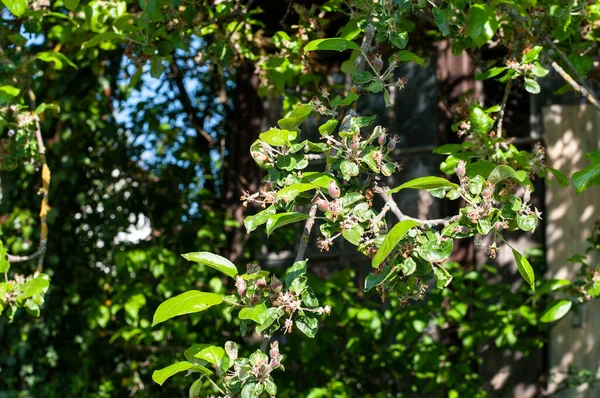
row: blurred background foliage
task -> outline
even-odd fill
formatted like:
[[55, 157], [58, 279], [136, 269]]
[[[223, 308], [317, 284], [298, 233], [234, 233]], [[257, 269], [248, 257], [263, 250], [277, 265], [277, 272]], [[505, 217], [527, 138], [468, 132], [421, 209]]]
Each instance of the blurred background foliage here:
[[[150, 319], [160, 301], [191, 288], [220, 293], [232, 289], [232, 283], [180, 258], [180, 252], [213, 251], [234, 259], [238, 265], [264, 256], [261, 237], [247, 237], [242, 227], [243, 216], [253, 211], [239, 205], [241, 188], [256, 187], [261, 177], [247, 152], [260, 130], [278, 118], [283, 111], [325, 82], [343, 89], [343, 82], [324, 79], [345, 66], [337, 54], [306, 58], [300, 55], [303, 42], [341, 31], [350, 39], [358, 33], [357, 23], [340, 10], [340, 2], [280, 2], [116, 1], [30, 0], [26, 17], [17, 20], [4, 7], [0, 29], [0, 77], [4, 82], [21, 88], [22, 101], [57, 105], [61, 110], [41, 113], [41, 126], [52, 176], [48, 222], [50, 234], [45, 265], [52, 282], [38, 319], [21, 310], [12, 323], [0, 316], [0, 397], [122, 397], [187, 396], [187, 381], [180, 375], [161, 388], [151, 382], [151, 371], [171, 363], [181, 351], [196, 341], [222, 345], [226, 340], [243, 341], [231, 316], [216, 309], [177, 319], [159, 328], [150, 328]], [[454, 278], [450, 289], [432, 291], [427, 300], [399, 312], [397, 302], [361, 292], [360, 267], [334, 266], [315, 274], [310, 281], [322, 303], [335, 308], [314, 341], [293, 335], [283, 337], [286, 373], [277, 376], [281, 397], [422, 396], [479, 397], [492, 390], [489, 380], [480, 374], [482, 348], [491, 345], [524, 355], [543, 346], [546, 327], [536, 321], [540, 305], [526, 288], [499, 283], [496, 268], [449, 265]], [[10, 167], [5, 158], [1, 172], [0, 238], [12, 254], [27, 254], [35, 247], [39, 233], [39, 171], [20, 153], [20, 163]], [[414, 20], [414, 52], [428, 59], [433, 48], [416, 46], [441, 38], [430, 29], [432, 21]], [[295, 232], [288, 229], [269, 238], [269, 250], [276, 253], [293, 247]], [[35, 263], [16, 264], [10, 271], [29, 275], [35, 271]], [[541, 264], [543, 257], [539, 251], [531, 258]], [[251, 352], [256, 341], [241, 348]], [[8, 132], [3, 129], [1, 139], [6, 141]]]

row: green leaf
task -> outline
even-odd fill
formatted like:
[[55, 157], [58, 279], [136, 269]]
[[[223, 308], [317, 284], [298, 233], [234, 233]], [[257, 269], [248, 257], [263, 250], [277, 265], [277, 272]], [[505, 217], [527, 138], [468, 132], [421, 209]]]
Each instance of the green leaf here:
[[523, 57], [522, 62], [526, 64], [530, 63], [538, 59], [539, 53], [543, 50], [543, 46], [535, 46], [527, 52]]
[[446, 269], [440, 266], [434, 266], [434, 276], [436, 283], [437, 288], [440, 289], [447, 287], [452, 280], [453, 278]]
[[570, 285], [572, 283], [568, 280], [564, 279], [553, 279], [551, 280], [545, 281], [539, 289], [537, 289], [536, 293], [538, 296], [541, 295], [546, 294], [550, 292], [558, 289], [562, 287]]
[[176, 374], [190, 369], [195, 366], [192, 362], [182, 361], [173, 364], [167, 367], [153, 372], [152, 377], [153, 381], [160, 385], [161, 385], [169, 378]]
[[162, 57], [161, 57], [157, 54], [152, 57], [151, 62], [150, 74], [153, 78], [157, 79], [161, 76], [165, 69], [162, 62]]
[[569, 300], [561, 300], [549, 306], [543, 313], [540, 319], [541, 322], [547, 323], [555, 321], [560, 319], [564, 317], [568, 313], [571, 308], [573, 303]]
[[171, 298], [159, 305], [154, 315], [152, 326], [154, 326], [176, 316], [203, 311], [215, 305], [222, 303], [223, 299], [220, 295], [192, 290]]
[[475, 75], [476, 80], [485, 80], [496, 76], [504, 72], [507, 68], [508, 67], [493, 67], [482, 73], [476, 73], [476, 77]]
[[10, 264], [8, 261], [6, 257], [7, 253], [7, 250], [5, 249], [2, 241], [0, 241], [0, 273], [4, 273], [8, 272], [10, 268]]
[[486, 113], [480, 107], [476, 106], [471, 109], [470, 114], [469, 120], [471, 123], [474, 132], [480, 134], [486, 134], [490, 131], [494, 124], [494, 120]]
[[446, 13], [443, 11], [438, 7], [433, 7], [432, 9], [432, 13], [435, 21], [439, 28], [443, 36], [447, 36], [451, 33], [450, 30]]
[[521, 214], [517, 214], [517, 224], [520, 229], [524, 231], [533, 231], [537, 225], [538, 217], [534, 214], [527, 214], [525, 215]]
[[418, 222], [411, 220], [406, 220], [398, 223], [389, 231], [377, 252], [372, 261], [372, 267], [376, 268], [385, 260], [405, 234], [413, 227], [420, 224]]
[[535, 292], [535, 277], [533, 269], [527, 259], [517, 251], [511, 247], [519, 272], [523, 278], [531, 287]]
[[570, 184], [568, 177], [558, 170], [553, 168], [547, 167], [547, 169], [556, 179], [561, 186], [569, 186]]
[[380, 93], [383, 89], [384, 88], [383, 84], [380, 80], [376, 80], [368, 85], [366, 88], [367, 91], [374, 93]]
[[250, 383], [246, 383], [242, 389], [241, 394], [241, 398], [259, 398], [263, 391], [263, 389], [262, 384], [254, 382], [248, 382]]
[[82, 49], [88, 49], [99, 45], [106, 42], [121, 41], [125, 39], [123, 35], [115, 32], [110, 31], [108, 32], [100, 33], [82, 44]]
[[306, 259], [301, 261], [296, 261], [286, 272], [284, 279], [286, 286], [289, 288], [295, 280], [305, 275], [307, 270], [307, 263]]
[[360, 84], [366, 84], [370, 82], [374, 79], [374, 77], [372, 73], [368, 71], [364, 71], [360, 72], [356, 72], [352, 74], [352, 79], [355, 83]]
[[267, 313], [267, 307], [263, 302], [252, 307], [246, 307], [241, 310], [238, 315], [239, 319], [248, 319], [253, 321], [259, 324], [263, 323], [266, 319]]
[[346, 240], [355, 245], [358, 246], [362, 237], [363, 232], [364, 234], [364, 229], [359, 225], [361, 224], [354, 224], [352, 227], [344, 229], [342, 232], [342, 235]]
[[489, 7], [483, 4], [474, 4], [469, 8], [468, 23], [468, 35], [478, 47], [481, 47], [492, 38], [498, 29], [498, 25], [494, 11]]
[[4, 86], [0, 86], [0, 104], [2, 104], [8, 102], [18, 95], [19, 95], [20, 91], [20, 89], [9, 85], [2, 85]]
[[536, 80], [528, 78], [524, 78], [524, 86], [526, 90], [527, 91], [532, 94], [539, 94], [541, 90], [539, 83]]
[[282, 130], [276, 128], [272, 128], [267, 131], [260, 134], [259, 137], [260, 139], [270, 145], [275, 146], [282, 146], [289, 145], [291, 141], [295, 140], [297, 136], [297, 132], [284, 129]]
[[504, 180], [508, 178], [512, 178], [516, 179], [522, 183], [526, 176], [524, 176], [516, 172], [509, 166], [504, 165], [500, 165], [495, 168], [489, 175], [488, 180], [490, 183], [495, 185]]
[[308, 43], [304, 48], [304, 52], [313, 51], [323, 50], [338, 51], [344, 51], [349, 49], [356, 50], [360, 50], [360, 46], [352, 41], [340, 38], [329, 38], [323, 39], [314, 40]]
[[429, 176], [414, 179], [403, 184], [395, 188], [391, 189], [388, 193], [388, 195], [399, 192], [400, 190], [408, 188], [411, 189], [432, 189], [444, 187], [456, 188], [458, 184], [455, 184], [441, 177]]
[[592, 164], [579, 171], [574, 173], [572, 176], [573, 185], [575, 186], [577, 195], [584, 191], [589, 187], [600, 184], [600, 151], [596, 151], [586, 154], [587, 158], [592, 161]]
[[17, 298], [19, 302], [37, 295], [43, 294], [48, 288], [50, 284], [49, 276], [45, 274], [40, 274], [37, 278], [29, 280], [25, 283], [21, 293], [20, 293]]
[[401, 271], [403, 272], [404, 276], [409, 276], [413, 274], [416, 270], [417, 269], [417, 265], [415, 261], [412, 257], [408, 257], [398, 265]]
[[404, 49], [407, 45], [409, 39], [408, 32], [402, 32], [398, 33], [393, 31], [389, 33], [389, 37], [392, 44], [400, 49]]
[[[392, 103], [389, 91], [386, 87], [386, 89], [384, 89], [384, 101], [386, 108], [388, 108], [392, 106]], [[391, 176], [391, 173], [390, 174]]]
[[287, 203], [293, 200], [300, 194], [304, 192], [312, 190], [318, 188], [314, 184], [306, 183], [297, 183], [286, 187], [278, 191], [276, 195], [278, 198], [282, 199]]
[[204, 344], [195, 344], [185, 350], [184, 354], [187, 360], [192, 362], [193, 358], [203, 360], [218, 366], [225, 354], [225, 350], [222, 348], [214, 345]]
[[217, 270], [233, 278], [238, 274], [237, 268], [232, 262], [225, 258], [216, 254], [208, 252], [191, 252], [193, 253], [181, 254], [186, 260], [191, 261], [208, 266]]
[[305, 316], [300, 315], [295, 318], [295, 324], [301, 332], [305, 334], [308, 338], [314, 338], [318, 330], [318, 322], [317, 318], [311, 315]]
[[325, 123], [320, 126], [319, 127], [319, 131], [322, 136], [329, 135], [331, 135], [335, 129], [339, 122], [335, 119], [330, 119]]
[[276, 213], [276, 206], [273, 205], [256, 214], [251, 216], [247, 216], [244, 221], [244, 224], [248, 234], [249, 233], [257, 229], [261, 225], [267, 222], [268, 218], [272, 215]]
[[461, 151], [463, 147], [462, 146], [461, 144], [446, 144], [441, 146], [434, 149], [433, 153], [446, 155], [450, 155]]
[[340, 164], [340, 169], [343, 175], [345, 180], [349, 180], [352, 177], [356, 177], [359, 173], [359, 165], [352, 161], [345, 160]]
[[193, 384], [190, 386], [188, 394], [188, 398], [198, 398], [200, 394], [202, 386], [202, 377], [198, 378], [200, 379], [195, 380]]
[[361, 31], [359, 26], [360, 18], [355, 18], [349, 20], [345, 26], [339, 29], [337, 33], [344, 39], [351, 40], [355, 38]]
[[8, 8], [11, 13], [17, 17], [22, 17], [25, 12], [27, 8], [27, 1], [25, 0], [2, 0], [2, 3]]
[[414, 62], [421, 66], [423, 66], [425, 62], [425, 60], [412, 52], [407, 50], [401, 50], [393, 55], [392, 58], [395, 57], [398, 61], [403, 62]]
[[393, 265], [390, 263], [385, 266], [383, 270], [377, 274], [369, 274], [365, 279], [365, 283], [364, 290], [367, 291], [371, 290], [372, 288], [380, 285], [394, 275]]
[[265, 390], [269, 395], [273, 397], [276, 396], [277, 392], [277, 387], [273, 380], [270, 378], [268, 378], [263, 381], [263, 382], [265, 389]]
[[302, 180], [316, 186], [321, 188], [328, 189], [331, 181], [336, 181], [337, 182], [335, 178], [328, 174], [324, 172], [307, 172], [303, 174]]
[[348, 106], [355, 102], [359, 97], [359, 95], [353, 92], [351, 92], [337, 105], [340, 106]]
[[60, 112], [60, 108], [58, 105], [54, 104], [51, 104], [43, 103], [36, 107], [35, 113], [39, 115], [47, 110], [53, 110], [57, 112]]
[[286, 213], [281, 213], [270, 216], [267, 221], [266, 226], [266, 230], [268, 237], [276, 229], [286, 225], [307, 219], [308, 215], [304, 213], [294, 212], [288, 212]]
[[80, 2], [80, 0], [65, 0], [64, 3], [66, 8], [72, 11], [76, 9]]
[[65, 63], [73, 68], [77, 69], [77, 66], [72, 62], [64, 55], [58, 52], [49, 51], [47, 52], [41, 52], [36, 54], [36, 58], [41, 60], [45, 62], [55, 62], [55, 67], [58, 71], [63, 68], [63, 63]]
[[298, 106], [286, 117], [278, 121], [278, 125], [283, 129], [288, 130], [297, 130], [304, 121], [311, 113], [313, 109], [312, 104], [303, 104]]

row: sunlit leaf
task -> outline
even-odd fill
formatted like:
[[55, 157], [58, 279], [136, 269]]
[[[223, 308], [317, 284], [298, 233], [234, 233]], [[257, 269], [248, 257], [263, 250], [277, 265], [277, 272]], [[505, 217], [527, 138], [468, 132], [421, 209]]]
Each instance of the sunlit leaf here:
[[203, 311], [215, 305], [222, 303], [223, 299], [220, 295], [213, 293], [209, 293], [192, 290], [171, 298], [160, 304], [155, 313], [153, 318], [152, 327], [158, 324], [174, 317], [186, 314], [194, 313]]
[[411, 228], [419, 224], [418, 222], [411, 220], [406, 220], [398, 223], [389, 231], [380, 247], [377, 252], [372, 261], [372, 267], [376, 268], [384, 261], [393, 250], [397, 244]]
[[326, 39], [322, 39], [314, 40], [308, 43], [304, 48], [304, 52], [319, 50], [344, 51], [350, 49], [356, 50], [360, 50], [360, 46], [352, 41], [340, 38], [330, 38]]
[[551, 322], [556, 321], [562, 318], [568, 313], [572, 306], [572, 301], [568, 300], [561, 300], [554, 303], [549, 306], [543, 313], [540, 319], [541, 322], [547, 323]]
[[233, 278], [237, 275], [238, 271], [235, 265], [227, 259], [221, 256], [208, 252], [191, 252], [193, 253], [181, 254], [186, 260], [196, 262], [208, 266], [217, 270]]

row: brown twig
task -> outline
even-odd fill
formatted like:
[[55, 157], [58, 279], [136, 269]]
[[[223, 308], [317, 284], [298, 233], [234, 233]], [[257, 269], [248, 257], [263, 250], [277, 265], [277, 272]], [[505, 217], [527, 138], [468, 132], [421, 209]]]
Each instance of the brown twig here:
[[372, 43], [376, 33], [376, 29], [372, 24], [368, 24], [365, 29], [365, 35], [362, 42], [361, 47], [361, 54], [357, 58], [355, 62], [356, 70], [358, 72], [364, 71], [367, 60], [366, 57], [371, 51], [372, 47]]
[[399, 221], [403, 221], [410, 220], [417, 222], [422, 225], [428, 226], [430, 227], [440, 225], [446, 226], [460, 218], [460, 215], [439, 219], [423, 220], [407, 216], [400, 210], [396, 202], [394, 201], [392, 196], [388, 194], [389, 188], [387, 187], [375, 187], [375, 191], [385, 202], [387, 206], [389, 206], [390, 210], [395, 214]]
[[506, 85], [505, 88], [504, 95], [502, 100], [501, 107], [498, 119], [497, 132], [497, 137], [500, 138], [502, 137], [503, 120], [504, 118], [505, 110], [510, 92], [512, 85], [512, 80], [509, 80]]
[[593, 94], [584, 86], [584, 81], [572, 64], [561, 50], [548, 38], [546, 38], [546, 42], [550, 44], [554, 51], [558, 53], [566, 64], [573, 70], [575, 75], [580, 77], [581, 84], [574, 80], [556, 61], [551, 60], [551, 65], [554, 70], [573, 88], [575, 92], [583, 96], [600, 112], [600, 104]]
[[[43, 141], [39, 119], [35, 114], [35, 133], [42, 169], [41, 173], [42, 179], [42, 185], [39, 192], [42, 196], [39, 215], [41, 227], [39, 247], [37, 251], [30, 255], [26, 256], [19, 256], [7, 254], [7, 260], [12, 263], [23, 262], [37, 259], [37, 265], [36, 274], [42, 273], [43, 267], [43, 263], [47, 245], [48, 232], [47, 219], [47, 214], [50, 209], [48, 202], [48, 194], [51, 177], [51, 173], [46, 160], [46, 148]], [[30, 104], [31, 112], [34, 113], [36, 108], [35, 101], [35, 96], [32, 90], [29, 89]]]
[[271, 335], [269, 334], [263, 334], [262, 337], [261, 350], [262, 352], [266, 352], [268, 348], [269, 343], [271, 338]]
[[310, 234], [316, 217], [317, 206], [316, 204], [311, 207], [309, 213], [309, 217], [306, 221], [302, 236], [301, 237], [299, 243], [297, 254], [294, 262], [303, 261], [305, 253], [308, 246]]

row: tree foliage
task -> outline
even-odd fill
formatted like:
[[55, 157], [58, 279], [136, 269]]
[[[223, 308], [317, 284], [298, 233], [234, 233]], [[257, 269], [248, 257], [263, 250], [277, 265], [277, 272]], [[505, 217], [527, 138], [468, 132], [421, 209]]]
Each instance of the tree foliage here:
[[[185, 372], [190, 376], [189, 397], [216, 393], [226, 397], [291, 396], [405, 396], [409, 394], [485, 396], [484, 381], [472, 370], [480, 360], [477, 348], [489, 342], [526, 352], [542, 345], [543, 324], [559, 320], [574, 306], [600, 295], [599, 271], [582, 256], [571, 259], [582, 264], [579, 281], [542, 280], [539, 264], [511, 247], [515, 263], [524, 281], [518, 293], [489, 281], [496, 269], [469, 270], [449, 260], [456, 243], [474, 236], [492, 236], [485, 252], [493, 259], [507, 232], [534, 232], [542, 214], [530, 203], [535, 179], [553, 176], [579, 193], [600, 183], [597, 151], [587, 155], [591, 165], [569, 177], [546, 167], [543, 147], [520, 151], [502, 126], [508, 98], [515, 89], [540, 94], [540, 82], [552, 69], [566, 81], [561, 93], [572, 90], [600, 109], [584, 78], [595, 66], [590, 56], [600, 35], [600, 6], [576, 1], [329, 1], [305, 7], [290, 1], [276, 25], [255, 2], [119, 1], [48, 1], [3, 0], [0, 97], [0, 168], [2, 175], [0, 270], [6, 277], [0, 285], [0, 336], [11, 357], [0, 358], [7, 392], [21, 390], [25, 396], [164, 394], [170, 377]], [[475, 56], [491, 44], [502, 48], [502, 58], [481, 62], [477, 80], [493, 79], [505, 85], [503, 102], [486, 108], [475, 98], [459, 104], [452, 126], [463, 142], [439, 147], [441, 176], [423, 176], [390, 188], [385, 181], [403, 169], [392, 156], [398, 140], [373, 114], [360, 114], [357, 104], [374, 94], [389, 108], [393, 94], [411, 83], [398, 75], [399, 65], [427, 63], [432, 42], [450, 39], [456, 56], [465, 51]], [[245, 246], [246, 271], [226, 258], [229, 231], [242, 225], [226, 209], [228, 155], [223, 142], [231, 138], [240, 71], [248, 64], [256, 64], [257, 90], [264, 98], [282, 98], [284, 116], [246, 148], [263, 173], [261, 186], [242, 193], [242, 203], [262, 208], [242, 221], [248, 233], [260, 236]], [[324, 281], [314, 277], [306, 251], [312, 233], [319, 236], [317, 245], [322, 251], [345, 239], [373, 266], [359, 290], [355, 283], [356, 269], [341, 269]], [[458, 213], [443, 219], [416, 219], [405, 214], [394, 199], [408, 189], [428, 191], [433, 197], [460, 203]], [[298, 222], [304, 225], [292, 266], [268, 270], [253, 259], [265, 235], [271, 252], [289, 246]], [[336, 84], [332, 74], [337, 68], [350, 77], [347, 84]], [[449, 349], [444, 346], [448, 334], [456, 334]], [[592, 250], [598, 250], [598, 234], [591, 238]], [[320, 134], [320, 141], [309, 138], [311, 128]], [[556, 299], [544, 307], [548, 293]], [[290, 378], [280, 377], [285, 365]], [[149, 379], [164, 387], [150, 387]]]

